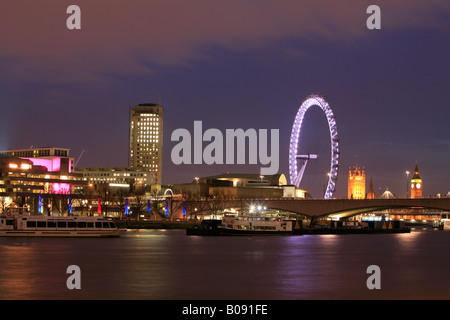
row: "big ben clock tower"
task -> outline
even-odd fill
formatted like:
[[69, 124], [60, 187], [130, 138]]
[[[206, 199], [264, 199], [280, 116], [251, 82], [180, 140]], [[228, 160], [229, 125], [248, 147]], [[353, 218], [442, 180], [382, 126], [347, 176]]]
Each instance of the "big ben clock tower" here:
[[418, 168], [417, 163], [416, 161], [416, 166], [414, 172], [414, 174], [411, 180], [411, 198], [422, 198], [422, 189], [423, 187], [422, 180], [420, 177], [419, 171]]

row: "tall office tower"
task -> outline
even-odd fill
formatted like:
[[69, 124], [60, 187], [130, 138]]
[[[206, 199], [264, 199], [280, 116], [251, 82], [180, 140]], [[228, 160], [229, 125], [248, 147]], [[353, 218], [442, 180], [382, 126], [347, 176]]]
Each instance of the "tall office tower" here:
[[146, 184], [161, 184], [162, 170], [162, 157], [163, 135], [163, 107], [157, 104], [140, 104], [130, 109], [130, 136], [129, 167], [132, 169], [140, 169], [148, 172]]

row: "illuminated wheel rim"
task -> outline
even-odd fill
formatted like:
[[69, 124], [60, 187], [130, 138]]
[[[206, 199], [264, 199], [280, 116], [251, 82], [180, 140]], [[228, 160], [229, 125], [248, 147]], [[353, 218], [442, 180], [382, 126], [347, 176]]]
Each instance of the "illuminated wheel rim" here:
[[[293, 184], [299, 172], [298, 161], [297, 159], [299, 142], [301, 138], [301, 128], [305, 113], [311, 107], [315, 105], [319, 106], [324, 113], [327, 119], [330, 135], [331, 153], [330, 170], [328, 176], [328, 181], [327, 188], [324, 195], [324, 199], [331, 199], [335, 191], [337, 181], [339, 164], [339, 140], [336, 119], [332, 110], [327, 101], [322, 97], [318, 95], [310, 95], [302, 104], [299, 108], [293, 125], [290, 139], [289, 162], [289, 171], [291, 184]], [[298, 181], [296, 187], [299, 187], [301, 181]]]

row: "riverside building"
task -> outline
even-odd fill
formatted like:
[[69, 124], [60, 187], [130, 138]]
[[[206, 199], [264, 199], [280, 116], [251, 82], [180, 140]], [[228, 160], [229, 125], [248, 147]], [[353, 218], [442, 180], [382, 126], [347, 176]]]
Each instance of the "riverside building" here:
[[241, 174], [225, 173], [225, 174], [203, 177], [197, 177], [190, 183], [173, 185], [174, 193], [183, 194], [187, 194], [205, 196], [221, 196], [231, 198], [308, 198], [307, 190], [297, 188], [293, 185], [287, 185], [287, 180], [284, 174], [267, 175], [251, 174]]
[[38, 212], [42, 213], [42, 206], [44, 202], [53, 207], [56, 204], [60, 205], [63, 200], [63, 195], [67, 196], [76, 193], [76, 189], [86, 187], [88, 183], [78, 174], [71, 171], [71, 162], [68, 157], [61, 157], [51, 156], [42, 158], [34, 157], [27, 158], [7, 155], [3, 152], [0, 156], [0, 197], [1, 203], [0, 212], [9, 206], [27, 206], [34, 212]]
[[147, 187], [154, 185], [161, 185], [162, 155], [163, 115], [163, 107], [156, 104], [140, 104], [130, 109], [129, 146], [129, 167], [76, 167], [75, 171], [83, 175], [84, 179], [96, 185], [108, 186], [112, 188], [119, 188], [125, 191], [134, 191], [143, 190]]
[[25, 159], [29, 159], [36, 165], [42, 165], [48, 168], [49, 171], [57, 171], [61, 168], [67, 171], [66, 173], [73, 172], [74, 168], [74, 158], [69, 156], [70, 150], [66, 148], [46, 147], [40, 148], [20, 149], [0, 151], [0, 154], [7, 156], [21, 158]]
[[130, 169], [146, 172], [147, 176], [146, 184], [156, 184], [160, 185], [162, 180], [162, 157], [163, 135], [163, 107], [157, 104], [140, 104], [130, 109], [130, 133], [129, 156], [129, 165]]

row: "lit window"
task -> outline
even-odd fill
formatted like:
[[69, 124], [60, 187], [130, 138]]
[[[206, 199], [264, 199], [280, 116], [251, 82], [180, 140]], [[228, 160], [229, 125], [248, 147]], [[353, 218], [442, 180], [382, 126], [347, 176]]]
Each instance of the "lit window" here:
[[26, 170], [27, 170], [31, 169], [31, 165], [29, 164], [24, 164], [26, 163], [22, 164], [21, 165], [21, 169]]

